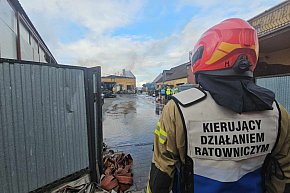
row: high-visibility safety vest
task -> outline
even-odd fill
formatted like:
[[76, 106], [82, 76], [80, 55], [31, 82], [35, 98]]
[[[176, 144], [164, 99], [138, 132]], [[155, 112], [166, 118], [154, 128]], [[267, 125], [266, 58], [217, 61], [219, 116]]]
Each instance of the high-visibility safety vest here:
[[273, 103], [273, 110], [269, 110], [257, 112], [236, 113], [217, 104], [213, 99], [209, 93], [197, 88], [193, 88], [174, 95], [175, 101], [178, 105], [184, 120], [185, 127], [187, 135], [187, 155], [193, 160], [193, 179], [194, 193], [263, 193], [262, 167], [266, 157], [274, 148], [278, 134], [279, 124], [279, 111], [277, 103]]
[[166, 90], [166, 95], [170, 95], [171, 91], [170, 87], [169, 89], [168, 87]]

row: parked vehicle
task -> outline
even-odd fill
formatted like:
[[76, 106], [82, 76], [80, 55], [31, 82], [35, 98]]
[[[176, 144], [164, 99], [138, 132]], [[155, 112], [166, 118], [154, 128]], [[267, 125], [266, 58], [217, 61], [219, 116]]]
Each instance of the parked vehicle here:
[[194, 84], [185, 84], [177, 86], [178, 90], [178, 92], [182, 92], [183, 91], [194, 87]]
[[112, 91], [108, 90], [104, 90], [102, 93], [104, 96], [104, 98], [115, 98], [116, 96]]
[[128, 90], [127, 93], [130, 94], [135, 94], [137, 92], [134, 90]]

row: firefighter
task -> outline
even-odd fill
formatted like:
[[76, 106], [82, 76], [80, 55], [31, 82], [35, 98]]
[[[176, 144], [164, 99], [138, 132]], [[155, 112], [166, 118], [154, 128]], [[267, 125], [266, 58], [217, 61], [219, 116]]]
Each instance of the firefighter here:
[[171, 90], [169, 86], [167, 86], [166, 93], [166, 100], [167, 102], [170, 98], [171, 94]]
[[205, 32], [196, 44], [190, 57], [191, 67], [199, 86], [176, 94], [172, 98], [164, 108], [160, 120], [157, 124], [154, 137], [154, 149], [149, 179], [147, 186], [147, 193], [167, 193], [171, 191], [185, 193], [258, 193], [290, 193], [290, 119], [289, 114], [282, 105], [278, 104], [272, 91], [258, 86], [254, 82], [253, 74], [258, 58], [258, 40], [256, 30], [242, 19], [233, 18], [224, 21]]

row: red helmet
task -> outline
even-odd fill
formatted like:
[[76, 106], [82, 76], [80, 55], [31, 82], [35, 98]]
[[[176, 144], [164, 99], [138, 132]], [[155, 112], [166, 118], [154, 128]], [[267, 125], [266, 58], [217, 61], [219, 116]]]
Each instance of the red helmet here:
[[195, 46], [193, 52], [190, 52], [190, 58], [191, 66], [193, 73], [199, 73], [230, 76], [235, 75], [244, 76], [248, 76], [252, 77], [258, 58], [259, 47], [258, 44], [258, 39], [256, 31], [250, 24], [245, 21], [241, 19], [235, 18], [231, 18], [233, 19], [228, 19], [213, 27], [206, 31], [198, 41]]

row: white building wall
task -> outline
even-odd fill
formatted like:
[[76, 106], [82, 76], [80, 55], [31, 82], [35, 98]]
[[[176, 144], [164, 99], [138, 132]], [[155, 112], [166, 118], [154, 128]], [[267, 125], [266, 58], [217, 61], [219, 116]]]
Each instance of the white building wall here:
[[34, 61], [33, 58], [33, 51], [32, 47], [30, 43], [30, 36], [29, 32], [24, 26], [21, 22], [20, 24], [20, 39], [21, 55], [21, 59], [23, 60]]
[[[17, 59], [17, 20], [16, 13], [10, 5], [7, 0], [0, 0], [0, 57], [3, 58], [13, 59]], [[20, 40], [20, 46], [21, 60], [40, 62], [47, 63], [44, 50], [40, 47], [38, 42], [32, 35], [26, 27], [22, 24], [21, 19], [19, 24]]]
[[8, 0], [0, 0], [0, 51], [0, 57], [2, 58], [17, 59], [16, 36], [17, 27], [17, 22], [14, 10], [11, 7], [7, 1]]

